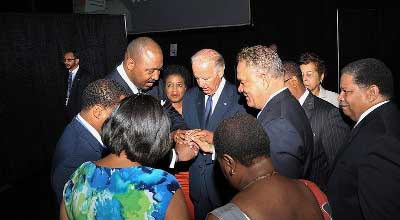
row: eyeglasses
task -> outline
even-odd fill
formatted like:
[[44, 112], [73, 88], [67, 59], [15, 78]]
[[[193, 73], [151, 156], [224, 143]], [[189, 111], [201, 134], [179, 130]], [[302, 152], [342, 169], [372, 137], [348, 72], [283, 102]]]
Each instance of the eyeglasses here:
[[66, 61], [70, 62], [76, 59], [77, 58], [66, 58], [68, 59], [63, 59], [63, 62], [67, 62]]
[[284, 79], [284, 83], [285, 83], [291, 79], [293, 78], [291, 77], [289, 78], [285, 80]]

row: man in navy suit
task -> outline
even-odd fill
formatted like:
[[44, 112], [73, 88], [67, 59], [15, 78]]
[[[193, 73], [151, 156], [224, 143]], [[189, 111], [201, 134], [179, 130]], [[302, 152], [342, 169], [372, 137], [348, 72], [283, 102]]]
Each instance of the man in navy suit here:
[[355, 121], [356, 125], [352, 130], [349, 138], [338, 154], [336, 162], [328, 183], [328, 196], [333, 212], [333, 218], [339, 220], [345, 219], [360, 220], [366, 219], [370, 220], [381, 219], [400, 219], [400, 204], [399, 200], [400, 192], [400, 112], [398, 107], [390, 100], [394, 93], [394, 87], [392, 74], [388, 67], [381, 61], [373, 58], [368, 58], [355, 61], [346, 65], [341, 71], [339, 104], [345, 114]]
[[123, 89], [115, 82], [111, 80], [100, 79], [89, 84], [83, 93], [82, 100], [82, 109], [65, 128], [57, 144], [53, 158], [51, 174], [51, 185], [56, 194], [57, 202], [61, 203], [63, 189], [65, 184], [71, 175], [83, 162], [90, 161], [97, 161], [108, 153], [107, 148], [103, 145], [99, 134], [102, 126], [105, 120], [111, 113], [115, 106], [121, 99], [127, 95]]
[[190, 140], [200, 145], [205, 145], [195, 159], [189, 169], [190, 191], [190, 196], [194, 204], [195, 220], [203, 220], [209, 212], [230, 200], [232, 191], [229, 190], [229, 184], [225, 179], [219, 167], [215, 166], [215, 159], [213, 153], [213, 132], [223, 119], [231, 117], [236, 113], [245, 111], [243, 105], [239, 103], [240, 97], [235, 86], [227, 81], [224, 77], [225, 62], [221, 54], [212, 49], [202, 49], [193, 55], [191, 59], [193, 74], [197, 82], [198, 86], [192, 88], [185, 94], [183, 102], [183, 116], [186, 124], [190, 130], [186, 131], [179, 130], [175, 138], [176, 143], [183, 140]]
[[345, 123], [341, 114], [340, 110], [330, 103], [314, 95], [304, 86], [302, 78], [302, 73], [299, 65], [292, 61], [285, 61], [283, 63], [285, 79], [285, 84], [294, 97], [296, 97], [303, 108], [310, 122], [314, 137], [314, 150], [313, 154], [310, 180], [317, 184], [319, 188], [326, 192], [328, 178], [332, 168], [334, 160], [340, 148], [346, 140], [350, 130], [349, 125]]
[[240, 82], [238, 90], [246, 96], [247, 105], [257, 109], [261, 109], [257, 117], [268, 134], [270, 139], [271, 155], [272, 162], [279, 173], [290, 178], [309, 178], [313, 148], [313, 136], [310, 124], [304, 111], [297, 100], [292, 96], [290, 92], [284, 85], [284, 74], [281, 60], [276, 52], [265, 46], [258, 45], [258, 46], [243, 48], [239, 53], [237, 57], [237, 78]]
[[64, 88], [65, 94], [65, 99], [66, 97], [65, 103], [66, 119], [68, 124], [78, 113], [81, 109], [82, 102], [81, 99], [84, 90], [87, 85], [95, 79], [94, 75], [84, 69], [79, 65], [80, 61], [80, 57], [79, 52], [75, 51], [69, 51], [64, 54], [64, 64], [68, 72], [67, 71], [64, 78], [65, 90]]
[[163, 66], [163, 54], [161, 49], [157, 42], [148, 37], [140, 37], [135, 39], [128, 44], [124, 59], [120, 65], [116, 67], [117, 68], [105, 77], [105, 78], [114, 80], [122, 86], [126, 91], [126, 92], [131, 94], [144, 93], [151, 95], [159, 99], [164, 108], [167, 110], [172, 126], [172, 131], [179, 129], [185, 129], [186, 126], [181, 116], [172, 106], [169, 100], [167, 100], [164, 90], [163, 81], [158, 79]]

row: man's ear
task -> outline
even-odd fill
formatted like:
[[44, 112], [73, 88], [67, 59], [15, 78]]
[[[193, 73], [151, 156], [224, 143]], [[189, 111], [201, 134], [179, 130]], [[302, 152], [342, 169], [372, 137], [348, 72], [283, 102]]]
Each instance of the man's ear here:
[[136, 64], [135, 60], [133, 58], [129, 57], [127, 59], [127, 68], [130, 70], [134, 69]]
[[226, 154], [224, 154], [222, 158], [222, 161], [224, 165], [223, 166], [226, 172], [224, 173], [229, 173], [231, 176], [235, 174], [236, 166], [236, 162], [230, 155]]
[[97, 119], [100, 119], [102, 115], [103, 107], [97, 104], [92, 108], [91, 112], [93, 116]]
[[267, 91], [269, 88], [270, 84], [270, 80], [269, 75], [263, 72], [264, 73], [260, 73], [259, 76], [261, 78], [263, 85], [263, 86]]
[[367, 88], [367, 97], [368, 101], [373, 102], [377, 99], [379, 98], [380, 94], [379, 88], [375, 85], [372, 85]]
[[220, 69], [217, 73], [218, 77], [221, 78], [222, 78], [224, 74], [224, 69], [226, 68], [224, 68]]
[[296, 77], [292, 77], [288, 82], [290, 83], [292, 87], [297, 88], [300, 83], [298, 78]]

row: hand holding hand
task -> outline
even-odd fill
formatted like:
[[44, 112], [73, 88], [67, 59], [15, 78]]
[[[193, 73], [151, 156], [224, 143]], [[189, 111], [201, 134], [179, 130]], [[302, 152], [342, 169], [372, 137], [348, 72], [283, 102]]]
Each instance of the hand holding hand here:
[[192, 159], [197, 156], [199, 149], [193, 142], [189, 142], [191, 143], [185, 143], [179, 144], [181, 143], [176, 143], [175, 148], [175, 150], [178, 155], [178, 161], [188, 161]]
[[208, 153], [214, 153], [214, 146], [205, 141], [202, 141], [201, 138], [195, 137], [192, 140], [193, 142], [197, 144], [197, 145], [203, 152]]
[[205, 142], [206, 142], [211, 145], [213, 145], [213, 132], [206, 130], [197, 130], [192, 136], [192, 137], [197, 138], [201, 139], [199, 140]]
[[187, 130], [183, 130], [180, 129], [173, 131], [170, 135], [173, 141], [177, 144], [179, 143], [180, 144], [185, 144], [183, 143], [187, 142], [185, 138], [185, 135]]

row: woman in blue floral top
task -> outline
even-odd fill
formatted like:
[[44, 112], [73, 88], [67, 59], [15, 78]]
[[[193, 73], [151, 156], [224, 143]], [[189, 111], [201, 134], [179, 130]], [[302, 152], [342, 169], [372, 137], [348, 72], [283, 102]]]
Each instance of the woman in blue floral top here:
[[64, 187], [64, 195], [60, 210], [60, 219], [94, 219], [115, 220], [119, 219], [152, 220], [170, 219], [179, 220], [189, 219], [186, 203], [180, 185], [174, 176], [162, 170], [150, 167], [166, 154], [170, 147], [169, 131], [170, 127], [170, 121], [157, 99], [147, 95], [133, 95], [124, 99], [105, 122], [101, 134], [103, 143], [110, 148], [111, 154], [101, 160], [85, 162], [74, 173]]

